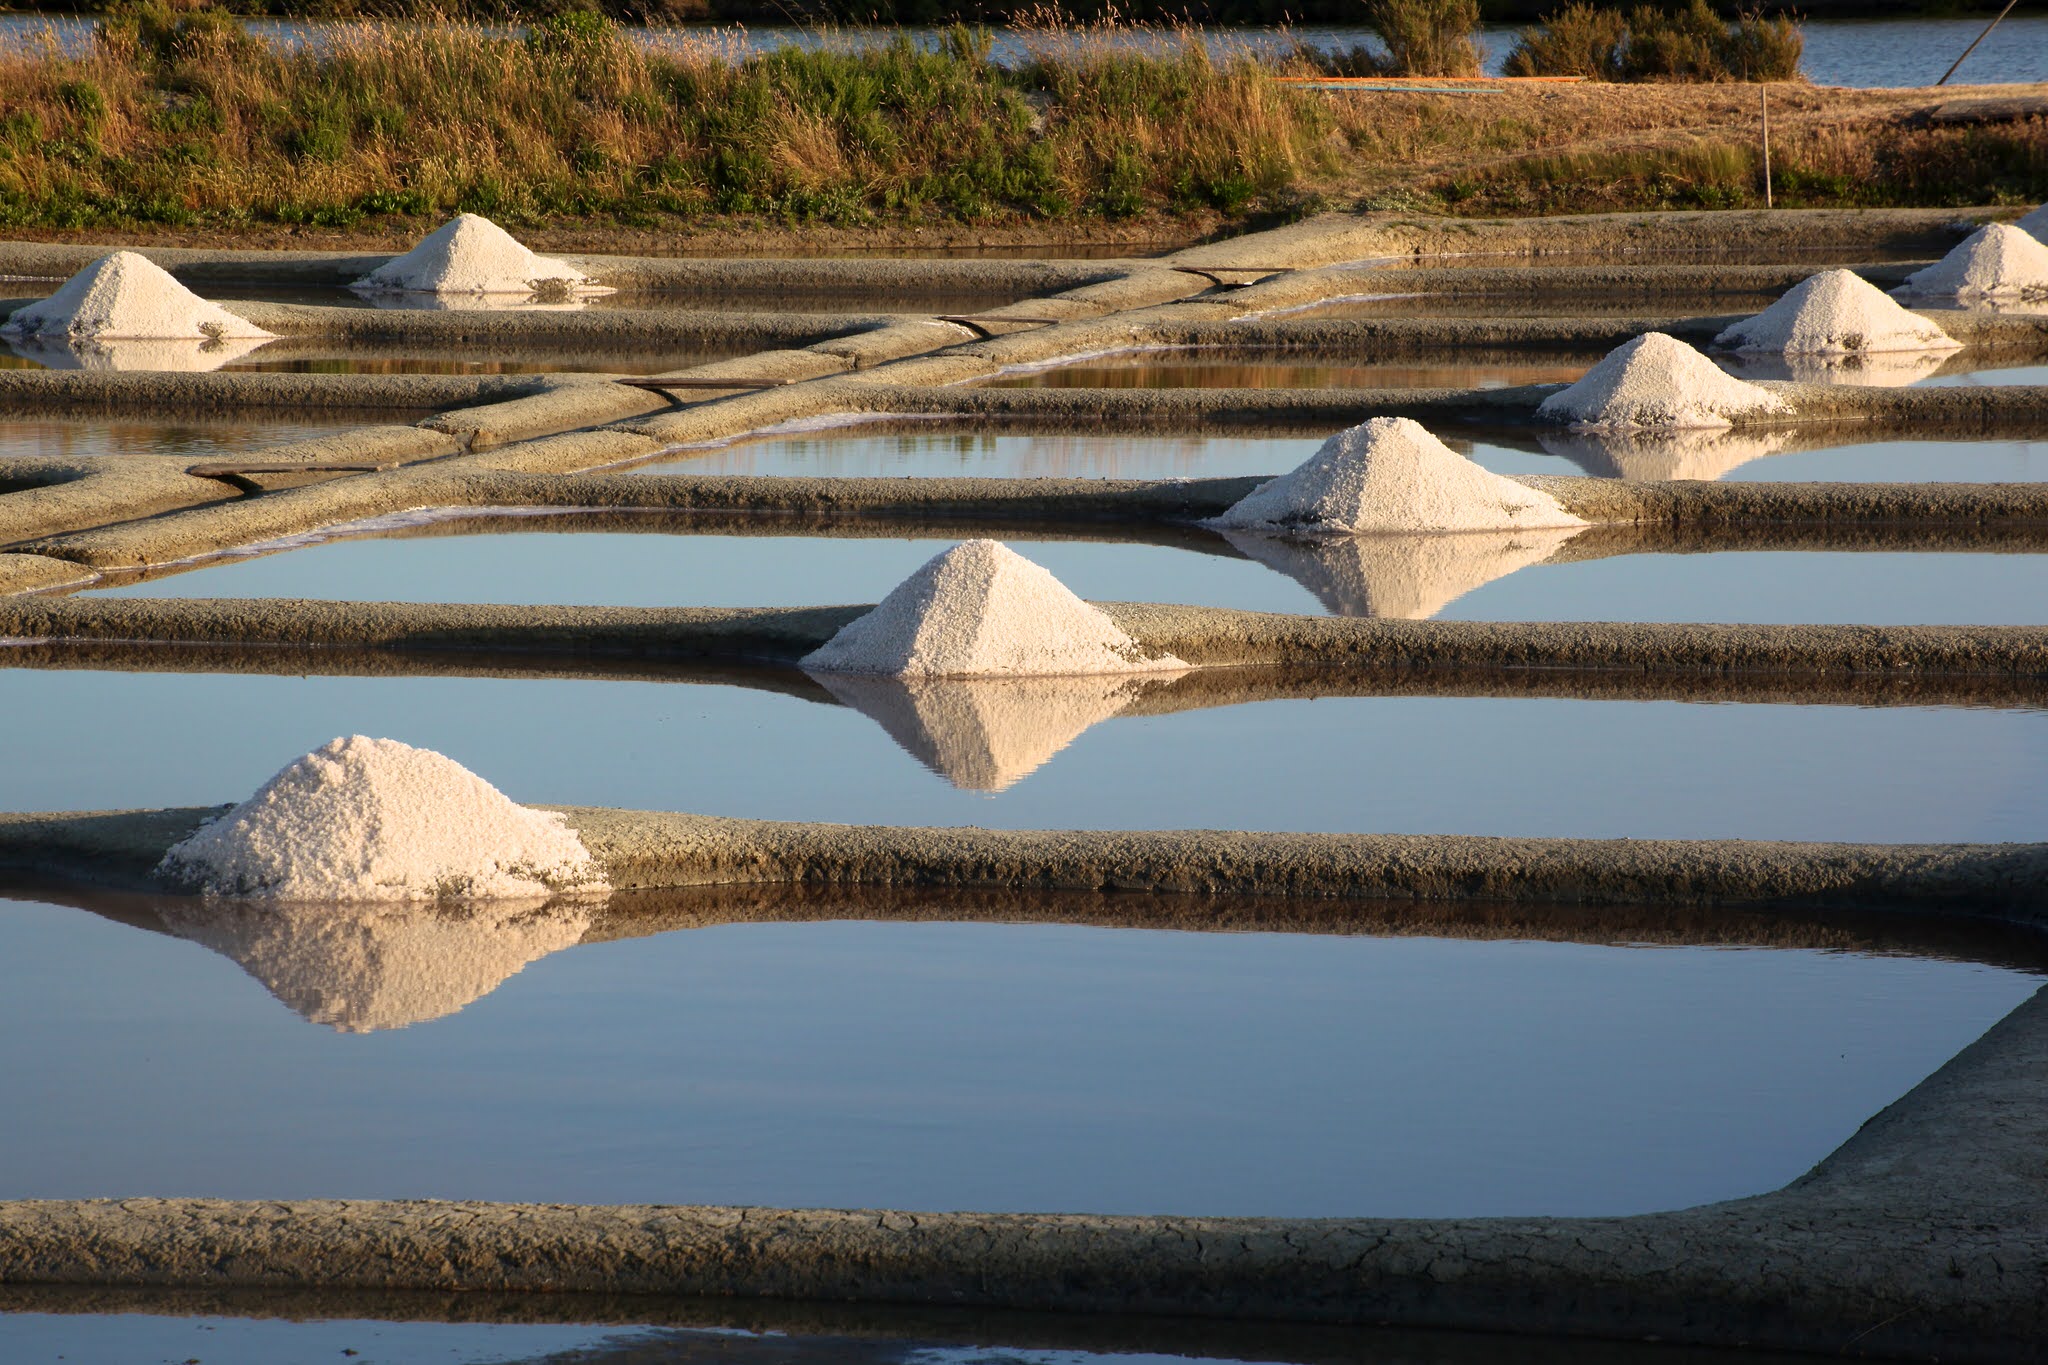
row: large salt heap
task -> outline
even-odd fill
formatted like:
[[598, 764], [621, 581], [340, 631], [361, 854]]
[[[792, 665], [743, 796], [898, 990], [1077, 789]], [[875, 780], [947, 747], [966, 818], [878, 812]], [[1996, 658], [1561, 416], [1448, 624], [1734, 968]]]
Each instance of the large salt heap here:
[[1093, 725], [1119, 714], [1148, 692], [1181, 675], [1177, 671], [1145, 674], [1043, 677], [908, 679], [822, 673], [816, 679], [843, 703], [874, 719], [908, 753], [959, 788], [992, 792], [1004, 790], [1043, 765]]
[[1789, 413], [1789, 405], [1768, 391], [1728, 376], [1697, 350], [1666, 334], [1651, 332], [1618, 346], [1575, 383], [1547, 397], [1537, 410], [1538, 419], [1567, 422], [1583, 429], [1619, 429], [1645, 427], [1714, 429], [1731, 426], [1737, 418]]
[[259, 903], [215, 900], [167, 906], [160, 912], [170, 930], [227, 956], [260, 982], [277, 999], [309, 1021], [352, 1034], [399, 1028], [456, 1013], [537, 959], [580, 942], [590, 923], [590, 905], [573, 901], [500, 901], [476, 905]]
[[2020, 227], [2009, 224], [1990, 224], [1978, 230], [1937, 262], [1909, 276], [1894, 294], [1967, 299], [2004, 299], [2048, 296], [2048, 246]]
[[2048, 243], [2048, 204], [2043, 204], [2019, 219], [2014, 225], [2044, 243]]
[[122, 251], [103, 257], [69, 279], [50, 296], [15, 310], [0, 331], [5, 336], [51, 342], [79, 340], [223, 341], [231, 339], [267, 340], [274, 335], [189, 291], [165, 270], [137, 253]]
[[606, 891], [601, 871], [560, 815], [519, 807], [485, 781], [446, 756], [391, 740], [356, 736], [336, 739], [282, 769], [248, 799], [170, 849], [157, 869], [158, 875], [203, 894], [271, 900], [370, 901], [525, 898]]
[[967, 541], [935, 557], [893, 590], [874, 609], [844, 626], [828, 642], [799, 661], [806, 670], [913, 677], [971, 677], [1081, 675], [1184, 669], [1185, 663], [1169, 655], [1152, 656], [1101, 611], [1078, 598], [1046, 570], [992, 540]]
[[1886, 352], [1951, 351], [1961, 348], [1939, 326], [1906, 310], [1899, 303], [1849, 270], [1835, 269], [1815, 275], [1797, 285], [1764, 311], [1724, 330], [1715, 338], [1714, 345], [1742, 351], [1805, 355], [1838, 356]]
[[1377, 418], [1333, 435], [1309, 460], [1287, 474], [1264, 483], [1209, 523], [1219, 528], [1284, 534], [1345, 535], [1382, 532], [1484, 531], [1519, 528], [1584, 526], [1550, 495], [1490, 472], [1451, 450], [1419, 424], [1406, 418]]
[[426, 237], [410, 251], [391, 260], [351, 286], [360, 292], [425, 293], [448, 295], [534, 294], [571, 296], [610, 293], [563, 260], [538, 256], [493, 222], [478, 215], [463, 213]]

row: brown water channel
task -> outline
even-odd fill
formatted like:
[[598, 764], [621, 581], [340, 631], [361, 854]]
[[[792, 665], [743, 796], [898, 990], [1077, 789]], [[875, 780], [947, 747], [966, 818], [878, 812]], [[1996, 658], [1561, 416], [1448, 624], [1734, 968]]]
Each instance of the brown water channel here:
[[[1273, 437], [1211, 431], [1164, 435], [974, 428], [942, 418], [909, 420], [878, 418], [803, 422], [733, 440], [677, 447], [669, 455], [630, 466], [637, 473], [796, 475], [824, 477], [937, 476], [1147, 479], [1280, 474], [1309, 458], [1325, 439], [1322, 435]], [[1432, 428], [1448, 445], [1498, 473], [1609, 477], [1868, 482], [2035, 482], [2048, 480], [2048, 441], [1941, 438], [1858, 440], [1796, 427], [1638, 435], [1575, 433], [1559, 428], [1487, 432], [1444, 421]]]

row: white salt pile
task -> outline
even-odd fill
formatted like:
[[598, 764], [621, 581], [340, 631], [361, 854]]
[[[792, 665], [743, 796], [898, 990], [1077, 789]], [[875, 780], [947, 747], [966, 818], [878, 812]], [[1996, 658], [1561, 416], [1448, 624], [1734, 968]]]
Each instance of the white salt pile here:
[[822, 673], [816, 679], [841, 701], [873, 719], [907, 752], [959, 788], [992, 792], [1006, 789], [1043, 765], [1091, 726], [1119, 714], [1145, 693], [1182, 675], [1178, 672], [1039, 678], [930, 679], [923, 680]]
[[2027, 232], [2037, 240], [2048, 244], [2048, 204], [2043, 204], [2016, 221], [2015, 226]]
[[354, 1034], [408, 1026], [457, 1012], [539, 958], [577, 944], [589, 926], [589, 905], [556, 900], [537, 905], [531, 900], [474, 905], [252, 903], [217, 901], [167, 906], [160, 912], [171, 931], [230, 957], [288, 1007], [310, 1021]]
[[1939, 326], [1906, 310], [1899, 303], [1849, 270], [1824, 271], [1801, 282], [1763, 312], [1723, 330], [1713, 344], [1742, 351], [1813, 355], [1831, 355], [1961, 349]]
[[1895, 294], [1964, 298], [2027, 298], [2048, 295], [2048, 246], [2016, 225], [1990, 224], [1978, 230], [1937, 262], [1909, 276]]
[[1730, 426], [1737, 418], [1790, 412], [1789, 406], [1770, 392], [1727, 375], [1697, 350], [1666, 334], [1651, 332], [1618, 346], [1576, 382], [1545, 399], [1536, 412], [1539, 419], [1568, 422], [1582, 429], [1616, 429], [1636, 427], [1717, 428]]
[[1551, 495], [1490, 472], [1451, 450], [1419, 424], [1405, 418], [1377, 418], [1332, 436], [1310, 459], [1291, 472], [1263, 484], [1208, 524], [1221, 528], [1288, 534], [1346, 535], [1371, 532], [1472, 531], [1533, 527], [1580, 527], [1586, 523], [1566, 511]]
[[1299, 540], [1238, 531], [1225, 532], [1226, 539], [1248, 557], [1296, 580], [1333, 615], [1401, 619], [1430, 619], [1463, 595], [1495, 580], [1544, 561], [1585, 528], [1581, 526], [1513, 531], [1376, 535]]
[[250, 798], [170, 849], [157, 869], [159, 875], [205, 894], [278, 900], [366, 901], [512, 898], [606, 891], [602, 873], [560, 815], [519, 807], [481, 778], [444, 755], [391, 740], [356, 736], [336, 739], [282, 769]]
[[967, 541], [935, 557], [893, 590], [874, 609], [846, 625], [827, 642], [800, 661], [806, 670], [913, 677], [962, 677], [1084, 675], [1183, 669], [1187, 665], [1170, 655], [1151, 656], [1107, 616], [1073, 594], [1049, 572], [993, 540]]
[[137, 253], [121, 251], [102, 258], [69, 279], [51, 295], [14, 311], [0, 332], [10, 337], [57, 341], [77, 338], [161, 340], [269, 339], [274, 336], [234, 314], [193, 294], [162, 268]]
[[387, 262], [351, 286], [361, 292], [411, 292], [441, 294], [548, 294], [579, 295], [609, 293], [564, 261], [538, 256], [489, 219], [465, 212], [433, 232], [410, 251]]

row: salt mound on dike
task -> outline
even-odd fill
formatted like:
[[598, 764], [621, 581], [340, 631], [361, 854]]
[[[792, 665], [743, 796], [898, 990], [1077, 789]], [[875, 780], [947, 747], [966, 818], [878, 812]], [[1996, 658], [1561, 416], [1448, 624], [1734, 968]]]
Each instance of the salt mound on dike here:
[[1650, 427], [1711, 429], [1730, 426], [1736, 417], [1789, 413], [1789, 405], [1765, 390], [1727, 375], [1697, 350], [1666, 334], [1651, 332], [1618, 346], [1576, 382], [1545, 399], [1536, 411], [1539, 419], [1569, 422], [1582, 429]]
[[958, 788], [1001, 792], [1040, 767], [1090, 727], [1125, 710], [1140, 696], [1182, 674], [1161, 672], [1137, 676], [1101, 674], [1075, 677], [918, 680], [823, 674], [816, 679], [840, 701], [876, 721], [908, 753]]
[[1264, 483], [1208, 524], [1220, 528], [1278, 533], [1343, 535], [1374, 532], [1473, 531], [1531, 527], [1582, 527], [1587, 523], [1565, 511], [1553, 496], [1490, 472], [1451, 450], [1419, 424], [1406, 418], [1377, 418], [1332, 436], [1312, 457], [1290, 473]]
[[2048, 204], [2043, 204], [2019, 219], [2014, 225], [2020, 229], [2027, 232], [2037, 240], [2048, 245]]
[[969, 677], [1086, 675], [1186, 669], [1186, 663], [1169, 655], [1152, 656], [1103, 613], [1077, 597], [1046, 570], [994, 541], [976, 540], [960, 544], [932, 559], [886, 596], [874, 609], [853, 621], [799, 662], [806, 670], [911, 677]]
[[1946, 297], [2029, 297], [2048, 294], [2048, 246], [2023, 229], [2009, 224], [1991, 224], [1978, 230], [1936, 263], [1913, 274], [1893, 293]]
[[593, 286], [589, 278], [562, 260], [538, 256], [493, 222], [478, 215], [463, 213], [427, 236], [410, 251], [387, 262], [351, 286], [358, 291], [452, 294], [610, 293], [614, 291]]
[[1939, 326], [1906, 310], [1898, 302], [1848, 270], [1826, 270], [1801, 282], [1764, 311], [1723, 331], [1715, 338], [1714, 345], [1745, 351], [1813, 355], [1831, 355], [1961, 349]]
[[0, 332], [8, 336], [57, 340], [70, 338], [164, 340], [270, 339], [274, 335], [189, 291], [162, 268], [137, 253], [122, 251], [103, 257], [69, 279], [51, 295], [14, 311]]
[[390, 740], [356, 736], [336, 739], [285, 767], [247, 800], [170, 849], [158, 867], [157, 874], [210, 895], [282, 900], [371, 901], [537, 897], [557, 892], [592, 893], [608, 889], [596, 864], [560, 815], [521, 808], [469, 770], [443, 755]]
[[1358, 536], [1339, 539], [1293, 540], [1246, 532], [1225, 532], [1226, 540], [1250, 558], [1301, 583], [1332, 615], [1397, 619], [1429, 619], [1462, 596], [1493, 581], [1551, 558], [1561, 546], [1582, 532], [1584, 526], [1507, 531]]
[[589, 905], [556, 900], [538, 905], [530, 900], [477, 906], [253, 904], [223, 901], [166, 907], [161, 913], [171, 931], [233, 959], [281, 1002], [309, 1021], [353, 1034], [398, 1028], [456, 1013], [537, 959], [578, 943], [589, 925]]

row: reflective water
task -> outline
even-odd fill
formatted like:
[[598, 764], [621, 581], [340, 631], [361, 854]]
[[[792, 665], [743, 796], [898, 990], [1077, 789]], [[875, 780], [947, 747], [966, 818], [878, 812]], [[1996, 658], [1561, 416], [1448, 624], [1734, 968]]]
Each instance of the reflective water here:
[[1576, 381], [1600, 356], [1516, 356], [1448, 350], [1413, 353], [1396, 360], [1361, 362], [1351, 358], [1283, 351], [1223, 352], [1193, 348], [1160, 348], [1097, 356], [1000, 375], [985, 382], [984, 387], [1216, 388], [1479, 388]]
[[[1801, 72], [1817, 84], [1880, 87], [1932, 85], [1983, 30], [1989, 15], [1957, 18], [1815, 19], [1800, 23], [1806, 41]], [[737, 57], [782, 46], [808, 47], [889, 42], [902, 32], [929, 46], [942, 42], [942, 30], [918, 27], [840, 30], [764, 25], [758, 27], [645, 29], [633, 32], [651, 47]], [[2048, 80], [2048, 16], [2008, 16], [1954, 75], [1957, 85]], [[1356, 27], [1306, 26], [1281, 30], [1256, 27], [1207, 30], [1200, 37], [1216, 53], [1250, 48], [1279, 54], [1303, 42], [1322, 49], [1381, 48], [1376, 37]], [[92, 21], [65, 15], [0, 14], [0, 47], [34, 44], [46, 34], [64, 50], [80, 54], [91, 44]], [[250, 30], [283, 47], [323, 47], [349, 28], [348, 21], [247, 20]], [[1477, 35], [1489, 71], [1497, 72], [1514, 40], [1515, 28], [1492, 25]], [[1014, 64], [1030, 57], [1033, 40], [998, 28], [992, 54], [999, 63]], [[1180, 41], [1177, 33], [1162, 34], [1126, 29], [1098, 41], [1118, 46], [1139, 48]]]
[[[750, 343], [721, 347], [638, 346], [613, 349], [580, 349], [522, 346], [508, 355], [507, 348], [450, 344], [325, 342], [314, 340], [282, 339], [219, 358], [219, 364], [147, 364], [131, 368], [221, 369], [226, 371], [361, 374], [509, 374], [577, 371], [634, 374], [666, 373], [752, 353], [760, 348]], [[60, 357], [39, 349], [0, 354], [0, 369], [50, 368]], [[193, 350], [194, 361], [215, 359]]]
[[1752, 293], [1668, 293], [1646, 298], [1626, 295], [1607, 297], [1522, 297], [1505, 295], [1371, 294], [1369, 277], [1362, 282], [1360, 295], [1276, 309], [1251, 316], [1292, 320], [1461, 317], [1478, 318], [1668, 318], [1755, 314], [1776, 301], [1778, 292]]
[[[38, 1043], [0, 1058], [0, 1080], [17, 1100], [4, 1138], [10, 1196], [384, 1197], [1298, 1216], [1628, 1213], [1758, 1193], [1794, 1178], [2035, 990], [2032, 974], [1969, 963], [1831, 952], [1253, 933], [1210, 934], [1043, 924], [836, 922], [728, 924], [596, 942], [580, 909], [549, 948], [464, 1009], [356, 1032], [295, 1017], [306, 1001], [431, 992], [449, 961], [495, 951], [495, 925], [437, 925], [436, 942], [468, 932], [474, 952], [405, 959], [402, 923], [368, 930], [369, 956], [335, 950], [344, 928], [280, 929], [265, 911], [184, 902], [116, 920], [53, 905], [0, 903], [0, 1029]], [[449, 920], [446, 912], [387, 910], [384, 919]]]
[[[1190, 535], [1186, 549], [1138, 542], [1018, 541], [1019, 549], [1089, 600], [1174, 602], [1260, 611], [1493, 620], [1595, 620], [1866, 624], [2048, 624], [2048, 553], [1790, 552], [1642, 553], [1567, 531], [1373, 536], [1314, 542], [1235, 534], [1227, 538]], [[95, 595], [131, 597], [248, 597], [582, 605], [788, 606], [876, 601], [954, 539], [546, 531], [557, 519], [525, 518], [510, 532], [449, 520], [420, 533], [337, 539], [267, 555], [241, 556], [97, 591]]]
[[[45, 420], [0, 417], [0, 458], [38, 457], [69, 458], [117, 455], [158, 455], [183, 458], [201, 458], [257, 452], [286, 443], [335, 435], [356, 429], [357, 423], [320, 420], [282, 420], [266, 414], [244, 418], [181, 418], [171, 422], [158, 418], [96, 418]], [[371, 420], [403, 423], [417, 415], [402, 413], [377, 413]]]
[[[848, 690], [846, 706], [789, 671], [768, 680], [789, 693], [726, 685], [498, 678], [309, 677], [0, 669], [0, 715], [14, 717], [0, 774], [0, 810], [80, 810], [191, 805], [242, 799], [288, 760], [339, 734], [388, 736], [448, 753], [524, 802], [605, 805], [788, 820], [1025, 828], [1189, 828], [1614, 837], [1722, 837], [1891, 841], [2037, 840], [2048, 814], [2048, 717], [2035, 710], [1911, 705], [1770, 705], [1556, 699], [1539, 696], [1335, 696], [1264, 700], [1248, 706], [1153, 680], [1060, 686]], [[198, 667], [170, 652], [155, 667]]]
[[[1202, 432], [1187, 435], [1040, 433], [962, 430], [940, 419], [892, 429], [809, 429], [678, 450], [670, 457], [631, 467], [634, 473], [711, 475], [910, 476], [1036, 477], [1141, 479], [1278, 475], [1306, 460], [1321, 445], [1322, 436], [1274, 437]], [[2048, 441], [1943, 439], [1826, 442], [1830, 437], [1811, 428], [1601, 436], [1546, 429], [1525, 437], [1465, 436], [1455, 422], [1437, 421], [1431, 427], [1448, 445], [1496, 472], [1652, 479], [1768, 479], [1786, 481], [2035, 481], [2048, 479]]]

